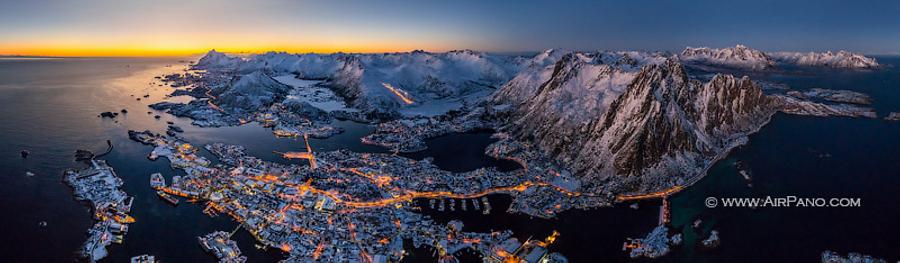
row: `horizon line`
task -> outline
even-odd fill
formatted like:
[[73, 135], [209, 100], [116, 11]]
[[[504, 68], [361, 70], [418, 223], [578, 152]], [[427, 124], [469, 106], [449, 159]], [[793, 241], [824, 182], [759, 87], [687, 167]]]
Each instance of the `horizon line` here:
[[[7, 54], [0, 54], [0, 58], [155, 58], [179, 58], [205, 55], [211, 51], [215, 51], [226, 54], [233, 55], [256, 55], [270, 53], [307, 54], [377, 54], [410, 53], [420, 51], [428, 53], [443, 53], [468, 50], [491, 54], [520, 55], [530, 53], [539, 53], [547, 50], [558, 49], [574, 52], [613, 51], [668, 52], [678, 53], [676, 50], [632, 50], [628, 49], [618, 50], [597, 48], [599, 49], [576, 49], [560, 48], [548, 48], [540, 50], [512, 51], [486, 51], [467, 48], [432, 51], [422, 49], [386, 51], [354, 52], [352, 51], [329, 51], [325, 52], [317, 51], [305, 51], [282, 49], [257, 50], [223, 51], [212, 48], [201, 51], [162, 53], [157, 50], [150, 50], [126, 52], [118, 53], [114, 51], [107, 55], [100, 54], [94, 55], [90, 54], [96, 52], [87, 52], [83, 55], [26, 54], [17, 53]], [[867, 53], [859, 52], [859, 54], [874, 56], [900, 56], [900, 51], [895, 51], [886, 53]], [[844, 49], [837, 50], [817, 51], [772, 51], [760, 50], [764, 52], [825, 52], [829, 51], [836, 52]], [[706, 47], [715, 49], [718, 48], [727, 48], [732, 46], [717, 47], [697, 46], [701, 48]], [[685, 48], [692, 47], [687, 45]], [[853, 51], [848, 52], [858, 53]]]

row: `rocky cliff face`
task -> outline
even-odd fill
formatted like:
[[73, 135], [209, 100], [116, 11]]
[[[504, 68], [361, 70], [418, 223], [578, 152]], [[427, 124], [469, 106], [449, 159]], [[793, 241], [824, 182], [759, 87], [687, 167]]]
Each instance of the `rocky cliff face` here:
[[[578, 74], [585, 65], [571, 56], [559, 60], [549, 80], [540, 87], [533, 98], [514, 109], [511, 114], [513, 121], [507, 128], [519, 139], [532, 142], [547, 154], [581, 176], [588, 189], [598, 190], [603, 189], [620, 192], [656, 190], [696, 178], [719, 156], [746, 140], [746, 136], [761, 127], [777, 109], [776, 104], [747, 78], [736, 78], [730, 75], [718, 75], [705, 84], [689, 79], [681, 64], [671, 61], [648, 64], [632, 75], [629, 82], [623, 85], [591, 86], [598, 89], [589, 92], [601, 107], [590, 105], [572, 105], [561, 112], [583, 113], [574, 119], [568, 114], [560, 114], [560, 108], [551, 108], [558, 96], [557, 92], [568, 85], [580, 86]], [[606, 65], [596, 76], [601, 79], [607, 76], [628, 75], [627, 71]], [[609, 100], [608, 105], [598, 101]]]
[[[580, 136], [577, 132], [583, 124], [605, 113], [609, 105], [625, 90], [627, 85], [634, 77], [637, 71], [627, 71], [615, 66], [598, 62], [595, 54], [570, 53], [563, 56], [554, 64], [542, 70], [528, 74], [522, 74], [501, 89], [494, 100], [499, 103], [511, 103], [517, 113], [512, 123], [522, 137], [530, 141], [566, 144], [570, 141], [567, 138]], [[557, 139], [563, 140], [559, 142], [552, 142]]]

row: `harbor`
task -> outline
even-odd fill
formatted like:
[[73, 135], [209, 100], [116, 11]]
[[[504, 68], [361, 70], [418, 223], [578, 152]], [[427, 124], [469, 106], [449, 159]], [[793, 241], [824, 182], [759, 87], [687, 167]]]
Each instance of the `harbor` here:
[[204, 236], [198, 237], [198, 242], [203, 249], [213, 255], [222, 263], [243, 263], [247, 261], [247, 258], [241, 255], [241, 251], [237, 246], [236, 242], [230, 239], [231, 235], [227, 232], [221, 231], [210, 233]]
[[119, 188], [124, 184], [112, 168], [103, 160], [91, 159], [89, 167], [79, 170], [72, 169], [65, 172], [64, 181], [73, 188], [74, 195], [76, 200], [88, 202], [93, 212], [94, 218], [97, 221], [92, 228], [88, 230], [88, 237], [79, 253], [86, 261], [95, 262], [107, 256], [107, 247], [113, 243], [121, 244], [125, 235], [128, 231], [128, 224], [134, 223], [135, 219], [128, 214], [131, 210], [133, 199]]

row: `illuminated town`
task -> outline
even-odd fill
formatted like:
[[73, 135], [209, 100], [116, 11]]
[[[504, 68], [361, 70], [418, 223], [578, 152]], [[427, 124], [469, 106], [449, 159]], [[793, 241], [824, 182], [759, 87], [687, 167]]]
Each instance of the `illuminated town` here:
[[[284, 153], [285, 158], [307, 159], [309, 165], [288, 165], [264, 161], [245, 154], [242, 146], [217, 143], [202, 147], [215, 155], [223, 164], [209, 167], [210, 161], [197, 155], [198, 148], [186, 142], [149, 132], [130, 132], [130, 138], [155, 147], [149, 154], [150, 159], [166, 158], [173, 168], [184, 170], [186, 176], [174, 176], [170, 185], [155, 185], [164, 193], [185, 198], [191, 202], [206, 205], [206, 211], [210, 216], [227, 215], [238, 221], [264, 245], [289, 253], [289, 260], [304, 261], [325, 258], [342, 261], [384, 262], [401, 260], [404, 256], [403, 239], [412, 240], [416, 247], [428, 245], [437, 248], [442, 259], [452, 263], [454, 253], [467, 248], [477, 251], [487, 259], [503, 262], [518, 258], [532, 262], [547, 260], [551, 262], [565, 262], [564, 256], [548, 251], [556, 236], [549, 237], [544, 241], [516, 241], [508, 231], [485, 233], [462, 232], [462, 221], [445, 225], [438, 224], [417, 212], [420, 208], [412, 206], [415, 199], [444, 200], [451, 199], [451, 210], [456, 202], [472, 202], [474, 207], [479, 207], [480, 198], [490, 194], [503, 193], [522, 197], [515, 209], [539, 216], [552, 217], [569, 197], [580, 195], [574, 190], [553, 183], [568, 180], [557, 174], [545, 179], [540, 172], [525, 176], [531, 170], [520, 170], [510, 173], [499, 172], [494, 169], [483, 169], [461, 174], [455, 174], [441, 170], [430, 164], [387, 154], [355, 153], [343, 150], [323, 153], [301, 152]], [[555, 191], [556, 195], [535, 195]], [[485, 199], [483, 206], [488, 210], [490, 205]]]
[[198, 262], [251, 263], [339, 262], [358, 263], [779, 262], [866, 263], [900, 262], [899, 223], [900, 125], [900, 1], [662, 1], [390, 1], [216, 1], [0, 0], [0, 149], [0, 197], [2, 262]]

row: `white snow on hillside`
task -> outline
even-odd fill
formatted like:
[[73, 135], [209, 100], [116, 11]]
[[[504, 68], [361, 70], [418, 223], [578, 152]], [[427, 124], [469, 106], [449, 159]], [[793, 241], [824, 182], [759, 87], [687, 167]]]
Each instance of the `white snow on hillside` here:
[[682, 62], [689, 63], [697, 63], [741, 69], [746, 69], [759, 70], [771, 68], [775, 66], [775, 61], [770, 58], [767, 54], [761, 51], [750, 48], [743, 45], [736, 45], [735, 47], [723, 48], [719, 49], [703, 47], [698, 48], [686, 47], [678, 57]]
[[196, 63], [193, 67], [197, 69], [215, 70], [220, 69], [233, 69], [239, 65], [242, 61], [244, 60], [238, 57], [230, 57], [223, 53], [217, 52], [214, 48], [213, 50], [211, 50]]
[[273, 73], [274, 75], [293, 74], [304, 79], [323, 79], [332, 76], [343, 64], [343, 58], [348, 55], [342, 54], [317, 54], [313, 53], [301, 54], [290, 54], [283, 52], [269, 52], [261, 54], [253, 55], [245, 62], [240, 64], [236, 70], [243, 73], [252, 72], [258, 70], [262, 70]]
[[[509, 80], [520, 69], [520, 64], [513, 58], [465, 50], [442, 53], [423, 52], [358, 55], [347, 61], [343, 68], [334, 75], [331, 83], [339, 93], [354, 100], [354, 106], [365, 110], [386, 111], [398, 110], [408, 114], [417, 114], [416, 108], [421, 108], [424, 115], [432, 115], [436, 109], [433, 104], [446, 105], [440, 110], [452, 110], [462, 105], [462, 101], [471, 95], [491, 91]], [[410, 103], [403, 98], [410, 99], [414, 103]]]
[[[274, 76], [292, 74], [305, 79], [328, 79], [327, 85], [339, 95], [347, 99], [352, 106], [367, 111], [386, 112], [401, 112], [407, 115], [433, 115], [460, 108], [466, 103], [472, 102], [474, 96], [479, 94], [483, 97], [512, 78], [522, 67], [524, 60], [520, 58], [490, 54], [468, 50], [440, 53], [419, 51], [400, 53], [365, 54], [291, 54], [280, 52], [271, 52], [251, 56], [245, 61], [236, 58], [232, 60], [217, 52], [211, 52], [201, 61], [204, 68], [232, 68], [240, 74], [262, 71]], [[404, 98], [411, 100], [415, 103], [408, 103]]]
[[222, 107], [227, 108], [240, 109], [253, 111], [265, 107], [278, 100], [291, 89], [290, 87], [275, 80], [262, 71], [255, 71], [252, 73], [237, 77], [219, 91], [216, 100]]
[[558, 115], [547, 119], [561, 120], [565, 122], [558, 125], [568, 125], [577, 124], [593, 116], [603, 114], [609, 104], [623, 92], [643, 65], [666, 62], [665, 54], [630, 51], [574, 52], [570, 51], [548, 50], [536, 56], [530, 67], [523, 70], [497, 92], [493, 99], [497, 104], [509, 104], [520, 111], [538, 115]]
[[[692, 65], [757, 70], [769, 69], [776, 66], [776, 62], [846, 68], [870, 68], [878, 65], [873, 59], [847, 52], [829, 53], [773, 53], [776, 60], [766, 53], [740, 45], [719, 49], [689, 47], [676, 56], [662, 53], [631, 51], [576, 52], [558, 49], [550, 49], [529, 57], [497, 55], [468, 50], [435, 53], [422, 51], [370, 54], [290, 54], [282, 52], [271, 52], [249, 56], [245, 59], [229, 56], [212, 50], [196, 64], [195, 68], [235, 72], [242, 75], [260, 71], [270, 76], [281, 76], [278, 81], [295, 81], [292, 79], [315, 79], [324, 81], [312, 89], [294, 89], [291, 99], [316, 96], [302, 92], [315, 92], [325, 96], [308, 102], [329, 109], [343, 109], [350, 107], [369, 112], [410, 116], [417, 115], [432, 116], [473, 104], [488, 97], [503, 98], [505, 103], [517, 104], [531, 99], [550, 78], [561, 58], [567, 54], [573, 54], [572, 74], [563, 81], [562, 89], [547, 95], [559, 101], [567, 100], [569, 106], [576, 108], [602, 110], [628, 83], [635, 72], [645, 65], [661, 63], [670, 58]], [[342, 98], [346, 105], [330, 99], [333, 94]], [[606, 92], [614, 92], [608, 96], [598, 96]], [[326, 87], [332, 93], [326, 94]]]
[[284, 100], [288, 103], [295, 102], [305, 102], [315, 107], [327, 112], [338, 111], [343, 111], [354, 112], [355, 110], [347, 106], [343, 99], [339, 97], [331, 90], [318, 85], [323, 81], [313, 80], [308, 80], [300, 79], [293, 75], [281, 75], [273, 78], [281, 83], [293, 87]]
[[861, 54], [853, 53], [841, 50], [836, 53], [829, 51], [823, 53], [811, 52], [804, 53], [798, 52], [775, 52], [771, 54], [773, 58], [783, 62], [803, 66], [815, 66], [837, 68], [860, 69], [870, 69], [880, 67], [874, 58], [867, 57]]

